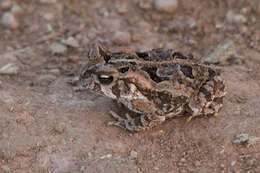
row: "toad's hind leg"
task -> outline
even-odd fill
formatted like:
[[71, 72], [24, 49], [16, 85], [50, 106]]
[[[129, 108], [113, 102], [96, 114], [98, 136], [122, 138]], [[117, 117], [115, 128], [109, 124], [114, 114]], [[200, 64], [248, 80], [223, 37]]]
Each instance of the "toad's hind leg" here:
[[110, 122], [109, 121], [108, 125], [114, 125], [120, 127], [129, 131], [142, 131], [154, 127], [159, 124], [160, 124], [165, 121], [165, 117], [156, 116], [154, 117], [157, 117], [152, 119], [147, 117], [150, 117], [143, 114], [136, 117], [132, 117], [128, 114], [126, 112], [125, 117], [125, 118], [122, 117], [116, 113], [112, 111], [110, 111], [110, 113], [112, 116], [112, 117], [116, 119], [116, 121]]

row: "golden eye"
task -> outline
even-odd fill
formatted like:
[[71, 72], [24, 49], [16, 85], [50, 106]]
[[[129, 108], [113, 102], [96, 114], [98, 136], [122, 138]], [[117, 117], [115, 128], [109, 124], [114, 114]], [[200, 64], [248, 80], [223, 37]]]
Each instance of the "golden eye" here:
[[112, 75], [100, 74], [99, 73], [98, 78], [101, 84], [108, 85], [113, 82], [113, 76]]

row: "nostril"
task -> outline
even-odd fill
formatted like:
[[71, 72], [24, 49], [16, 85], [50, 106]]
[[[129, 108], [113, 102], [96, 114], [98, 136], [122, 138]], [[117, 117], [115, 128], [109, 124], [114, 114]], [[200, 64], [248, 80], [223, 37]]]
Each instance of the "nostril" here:
[[120, 68], [119, 71], [119, 72], [124, 73], [128, 71], [129, 69], [129, 67], [122, 67], [124, 68]]

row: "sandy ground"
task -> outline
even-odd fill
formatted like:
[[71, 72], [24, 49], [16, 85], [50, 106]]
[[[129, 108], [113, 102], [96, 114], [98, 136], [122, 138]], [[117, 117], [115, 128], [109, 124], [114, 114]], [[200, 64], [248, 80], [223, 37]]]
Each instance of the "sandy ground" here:
[[[0, 74], [0, 173], [100, 173], [105, 172], [154, 173], [158, 172], [167, 173], [206, 173], [210, 172], [223, 173], [260, 173], [260, 142], [256, 141], [251, 145], [232, 143], [232, 139], [241, 133], [245, 133], [253, 137], [260, 137], [260, 21], [260, 6], [258, 0], [203, 1], [195, 0], [179, 1], [178, 5], [169, 13], [155, 8], [153, 1], [123, 0], [70, 0], [66, 1], [52, 0], [18, 0], [14, 1], [2, 0], [0, 4], [0, 17], [7, 13], [13, 14], [15, 21], [9, 20], [10, 24], [4, 24], [3, 19], [0, 28], [0, 68], [10, 63], [16, 68], [11, 75]], [[161, 47], [174, 48], [186, 54], [191, 53], [199, 57], [204, 57], [220, 44], [231, 41], [235, 44], [236, 52], [229, 62], [225, 61], [219, 67], [223, 70], [222, 77], [226, 80], [227, 94], [224, 101], [224, 107], [217, 118], [209, 117], [196, 118], [187, 124], [186, 117], [173, 119], [151, 130], [138, 133], [130, 133], [118, 128], [107, 126], [107, 122], [112, 119], [107, 112], [116, 105], [111, 99], [86, 91], [76, 92], [68, 82], [78, 75], [79, 70], [86, 62], [86, 53], [90, 42], [99, 39], [105, 41], [112, 50], [144, 50]], [[70, 36], [75, 42], [64, 43]], [[56, 42], [58, 46], [52, 46]]]

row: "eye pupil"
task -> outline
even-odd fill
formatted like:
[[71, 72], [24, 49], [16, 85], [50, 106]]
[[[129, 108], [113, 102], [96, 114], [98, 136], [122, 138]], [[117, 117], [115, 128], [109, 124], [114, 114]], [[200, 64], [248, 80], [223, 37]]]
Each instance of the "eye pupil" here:
[[113, 76], [111, 75], [100, 74], [99, 76], [98, 74], [98, 78], [101, 84], [109, 85], [109, 84], [113, 82]]

